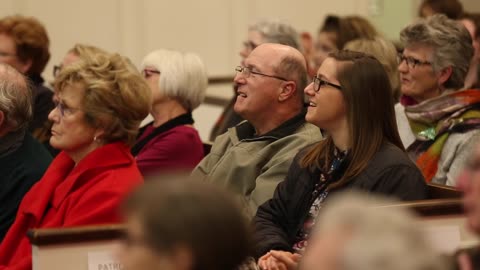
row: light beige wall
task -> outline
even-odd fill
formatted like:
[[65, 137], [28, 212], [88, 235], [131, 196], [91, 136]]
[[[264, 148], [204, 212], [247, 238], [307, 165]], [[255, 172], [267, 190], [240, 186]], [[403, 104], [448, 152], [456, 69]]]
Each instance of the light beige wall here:
[[[206, 63], [210, 75], [234, 75], [233, 69], [240, 61], [238, 53], [246, 36], [246, 30], [249, 24], [261, 18], [278, 18], [287, 21], [301, 31], [308, 31], [315, 34], [325, 15], [331, 13], [340, 15], [357, 14], [371, 17], [370, 10], [371, 0], [343, 0], [339, 1], [321, 0], [181, 0], [174, 1], [157, 0], [0, 0], [0, 17], [17, 13], [36, 17], [45, 24], [50, 36], [52, 57], [44, 73], [45, 79], [50, 80], [53, 65], [60, 62], [67, 50], [77, 42], [95, 45], [110, 51], [118, 52], [129, 57], [138, 65], [145, 54], [157, 48], [171, 48], [198, 53]], [[221, 109], [202, 106], [195, 115], [202, 138], [206, 139], [209, 131]], [[227, 86], [208, 89], [208, 94], [228, 98], [233, 94], [231, 86]], [[401, 17], [405, 15], [396, 14]]]
[[283, 0], [203, 0], [199, 1], [187, 0], [168, 1], [164, 0], [81, 0], [1, 0], [0, 5], [0, 17], [17, 13], [36, 17], [44, 23], [50, 35], [52, 57], [46, 71], [45, 76], [50, 77], [53, 64], [59, 62], [67, 50], [76, 42], [90, 43], [111, 51], [116, 51], [129, 56], [137, 65], [146, 53], [154, 49], [164, 47], [197, 52], [206, 61], [211, 75], [224, 75], [233, 74], [233, 68], [239, 61], [238, 52], [246, 35], [246, 29], [249, 24], [260, 18], [279, 18], [291, 23], [300, 30], [315, 32], [326, 13], [367, 15], [367, 0], [320, 1], [302, 0], [297, 1]]

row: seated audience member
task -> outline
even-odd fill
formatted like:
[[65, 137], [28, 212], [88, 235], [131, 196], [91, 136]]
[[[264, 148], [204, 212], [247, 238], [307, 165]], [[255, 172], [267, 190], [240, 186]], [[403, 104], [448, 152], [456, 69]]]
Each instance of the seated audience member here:
[[425, 18], [437, 14], [445, 14], [448, 18], [456, 20], [460, 18], [463, 14], [463, 7], [462, 3], [458, 0], [423, 0], [419, 7], [418, 11], [418, 15], [423, 18]]
[[[467, 219], [466, 225], [468, 229], [477, 235], [480, 235], [480, 146], [479, 141], [477, 141], [471, 156], [467, 160], [463, 170], [459, 177], [457, 187], [464, 192], [463, 201], [464, 208]], [[459, 265], [461, 270], [480, 269], [480, 248], [473, 248], [470, 253], [466, 253], [462, 252], [458, 258]]]
[[197, 131], [193, 126], [192, 111], [198, 107], [203, 101], [208, 83], [208, 79], [203, 62], [197, 55], [190, 53], [185, 53], [169, 50], [158, 50], [146, 55], [141, 66], [142, 72], [152, 92], [153, 102], [150, 112], [154, 120], [141, 129], [136, 143], [131, 150], [136, 159], [139, 169], [143, 175], [170, 170], [185, 169], [190, 171], [204, 158], [203, 144]]
[[[351, 194], [347, 193], [339, 196], [328, 203], [318, 217], [318, 221], [310, 238], [309, 244], [301, 260], [299, 270], [397, 270], [448, 270], [451, 263], [433, 252], [433, 248], [426, 237], [424, 231], [417, 225], [418, 221], [407, 209], [397, 209], [393, 210], [379, 206], [393, 203], [388, 200], [368, 197], [362, 194]], [[291, 261], [281, 252], [270, 252], [271, 260], [276, 260], [285, 264], [290, 263], [288, 269], [296, 269], [297, 263]], [[267, 266], [262, 269], [269, 269]]]
[[247, 215], [251, 217], [255, 214], [257, 207], [272, 197], [275, 187], [285, 176], [294, 155], [302, 148], [321, 139], [320, 129], [305, 122], [304, 97], [302, 89], [307, 85], [306, 63], [303, 56], [298, 50], [286, 45], [266, 43], [259, 46], [245, 59], [244, 65], [236, 68], [237, 74], [234, 80], [237, 93], [237, 98], [234, 108], [237, 113], [247, 120], [238, 125], [216, 139], [209, 155], [205, 157], [192, 173], [197, 177], [226, 188], [239, 195], [244, 204]]
[[148, 181], [128, 198], [124, 204], [123, 210], [127, 219], [127, 230], [126, 239], [116, 254], [126, 270], [151, 269], [194, 270], [198, 269], [219, 270], [235, 270], [244, 261], [251, 250], [251, 232], [247, 222], [229, 193], [209, 185], [187, 181], [183, 179], [171, 179], [166, 181]]
[[373, 57], [359, 52], [339, 51], [330, 55], [321, 65], [314, 80], [304, 91], [310, 98], [306, 121], [314, 124], [326, 132], [327, 136], [324, 140], [307, 147], [297, 154], [289, 170], [285, 180], [278, 185], [272, 198], [259, 207], [254, 219], [255, 230], [256, 255], [261, 263], [268, 258], [269, 250], [277, 250], [301, 253], [305, 247], [311, 227], [325, 202], [328, 202], [329, 195], [340, 191], [353, 189], [395, 197], [404, 200], [418, 200], [426, 198], [426, 185], [421, 173], [405, 152], [401, 143], [396, 126], [389, 79], [382, 65]]
[[27, 17], [16, 15], [0, 19], [0, 62], [5, 63], [10, 65], [29, 78], [33, 86], [33, 118], [29, 126], [29, 130], [35, 138], [48, 147], [48, 142], [51, 135], [50, 132], [51, 122], [48, 121], [48, 114], [53, 109], [54, 105], [52, 101], [53, 92], [44, 85], [44, 80], [41, 75], [50, 58], [49, 45], [49, 39], [45, 28], [38, 20], [32, 17]]
[[0, 176], [0, 242], [2, 241], [8, 229], [14, 221], [20, 202], [25, 194], [43, 175], [50, 163], [52, 158], [46, 149], [28, 133], [28, 123], [32, 116], [32, 96], [31, 91], [25, 77], [13, 68], [5, 64], [0, 64]]
[[474, 90], [460, 90], [463, 86], [473, 52], [472, 41], [468, 32], [461, 24], [442, 15], [435, 15], [426, 19], [422, 19], [408, 26], [402, 30], [400, 38], [405, 47], [403, 54], [399, 55], [399, 68], [402, 96], [399, 103], [395, 106], [397, 122], [402, 141], [411, 157], [417, 164], [421, 170], [426, 180], [441, 184], [453, 185], [464, 162], [480, 133], [479, 129], [480, 125], [480, 91]]
[[[241, 65], [244, 66], [244, 61], [255, 48], [261, 44], [266, 43], [275, 43], [290, 46], [298, 50], [301, 50], [300, 38], [298, 33], [293, 27], [286, 23], [274, 20], [262, 20], [250, 26], [248, 30], [248, 39], [243, 44], [243, 48], [240, 52], [241, 60]], [[234, 107], [237, 97], [236, 89], [235, 91], [234, 89], [235, 95], [224, 110], [212, 129], [210, 136], [210, 141], [214, 141], [216, 137], [227, 132], [227, 129], [235, 126], [245, 119], [235, 112]]]
[[376, 37], [372, 39], [357, 39], [349, 42], [343, 47], [347, 50], [356, 51], [366, 53], [371, 55], [375, 57], [382, 65], [386, 71], [390, 81], [392, 90], [392, 95], [396, 103], [400, 95], [400, 85], [398, 69], [397, 52], [395, 46], [392, 42], [380, 37]]
[[350, 41], [357, 39], [372, 39], [379, 35], [378, 31], [375, 28], [368, 20], [360, 16], [350, 16], [340, 17], [332, 15], [328, 15], [320, 29], [319, 29], [315, 46], [314, 60], [315, 66], [315, 73], [322, 63], [328, 56], [329, 53], [339, 50], [344, 49], [344, 46]]
[[479, 67], [480, 61], [480, 13], [470, 13], [464, 15], [460, 21], [465, 27], [468, 31], [471, 36], [472, 40], [472, 45], [474, 49], [474, 54], [471, 60], [469, 70], [466, 76], [465, 81], [464, 88], [467, 89], [472, 88], [479, 89], [480, 87], [479, 77], [478, 75], [480, 71]]
[[96, 56], [98, 54], [106, 54], [107, 52], [97, 47], [89, 45], [84, 44], [80, 44], [76, 43], [74, 47], [70, 49], [64, 57], [59, 65], [54, 66], [53, 74], [55, 78], [56, 78], [62, 69], [75, 62], [81, 59], [85, 59], [85, 58], [89, 59]]
[[151, 95], [148, 86], [136, 69], [126, 58], [116, 55], [99, 55], [90, 59], [85, 59], [72, 64], [61, 71], [55, 81], [55, 109], [50, 112], [49, 118], [53, 123], [50, 143], [54, 148], [62, 150], [53, 161], [42, 178], [25, 196], [21, 203], [15, 221], [0, 246], [0, 269], [31, 269], [31, 246], [25, 232], [32, 228], [65, 227], [84, 225], [112, 223], [118, 222], [117, 209], [123, 196], [144, 181], [129, 148], [134, 142], [141, 121], [147, 116], [151, 100]]

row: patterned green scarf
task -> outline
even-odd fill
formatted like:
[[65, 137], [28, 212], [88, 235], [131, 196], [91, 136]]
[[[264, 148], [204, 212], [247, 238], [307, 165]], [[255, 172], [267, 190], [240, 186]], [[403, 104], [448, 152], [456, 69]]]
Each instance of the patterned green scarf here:
[[480, 128], [480, 90], [463, 90], [444, 95], [421, 103], [416, 105], [405, 107], [405, 112], [412, 130], [417, 140], [408, 149], [409, 152], [413, 151], [417, 157], [416, 163], [421, 170], [427, 182], [430, 182], [436, 173], [438, 168], [438, 163], [444, 145], [450, 134], [458, 132], [465, 132], [473, 129]]

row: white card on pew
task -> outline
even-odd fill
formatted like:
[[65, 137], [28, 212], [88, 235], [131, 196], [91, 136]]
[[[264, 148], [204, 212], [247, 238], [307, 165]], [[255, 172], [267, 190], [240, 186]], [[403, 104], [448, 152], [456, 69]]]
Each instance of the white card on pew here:
[[88, 270], [122, 270], [123, 266], [119, 261], [115, 259], [111, 251], [97, 251], [93, 252], [88, 252]]
[[461, 239], [460, 233], [460, 229], [458, 225], [443, 225], [441, 226], [431, 226], [424, 229], [427, 235], [427, 238], [435, 249], [439, 252], [452, 254], [454, 252], [460, 247]]

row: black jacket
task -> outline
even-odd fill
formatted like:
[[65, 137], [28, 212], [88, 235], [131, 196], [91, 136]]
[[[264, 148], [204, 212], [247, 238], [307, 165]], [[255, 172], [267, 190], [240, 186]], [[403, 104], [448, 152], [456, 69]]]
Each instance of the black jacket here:
[[[297, 154], [288, 172], [286, 179], [277, 186], [273, 198], [260, 206], [253, 220], [255, 227], [255, 241], [256, 245], [255, 252], [256, 257], [260, 257], [270, 250], [282, 250], [291, 252], [297, 233], [302, 227], [312, 202], [312, 194], [315, 183], [319, 181], [320, 173], [319, 169], [314, 171], [299, 166], [299, 161], [312, 145]], [[365, 190], [369, 192], [390, 195], [402, 200], [419, 200], [427, 198], [427, 187], [421, 172], [402, 150], [391, 144], [385, 143], [372, 159], [366, 169], [345, 186], [334, 191], [336, 192], [349, 189]]]

